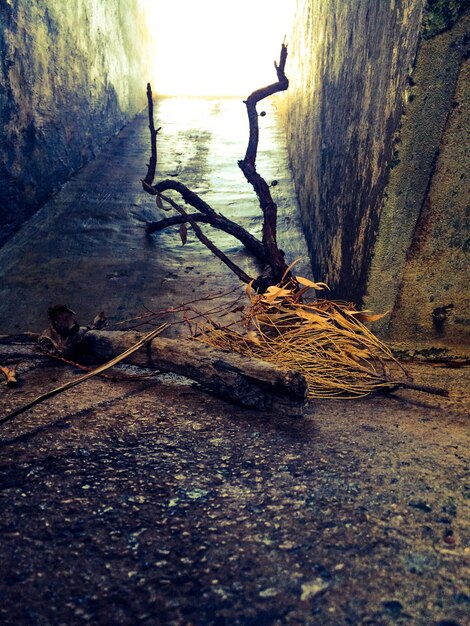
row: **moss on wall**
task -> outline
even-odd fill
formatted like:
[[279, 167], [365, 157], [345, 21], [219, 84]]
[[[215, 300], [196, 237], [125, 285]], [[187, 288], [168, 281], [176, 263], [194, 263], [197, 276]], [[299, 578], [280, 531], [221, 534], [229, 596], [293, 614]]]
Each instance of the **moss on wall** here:
[[424, 39], [429, 39], [450, 28], [455, 24], [459, 17], [465, 10], [469, 8], [469, 0], [428, 0], [424, 8], [422, 28], [422, 35]]

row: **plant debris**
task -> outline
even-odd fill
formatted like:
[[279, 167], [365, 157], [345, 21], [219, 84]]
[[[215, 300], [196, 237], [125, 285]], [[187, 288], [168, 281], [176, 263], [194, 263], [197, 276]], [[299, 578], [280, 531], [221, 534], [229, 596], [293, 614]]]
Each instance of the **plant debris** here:
[[308, 289], [326, 289], [327, 285], [298, 276], [267, 289], [262, 295], [254, 291], [250, 283], [246, 289], [250, 304], [237, 320], [226, 327], [214, 321], [202, 328], [199, 339], [215, 347], [258, 358], [274, 364], [281, 364], [304, 375], [307, 381], [310, 398], [354, 398], [368, 395], [379, 390], [391, 391], [403, 387], [447, 396], [446, 390], [417, 385], [411, 380], [406, 371], [387, 346], [377, 338], [365, 324], [381, 318], [384, 314], [372, 314], [368, 311], [358, 311], [350, 304], [321, 299], [305, 302], [304, 295]]
[[[269, 185], [256, 169], [259, 135], [257, 104], [265, 98], [288, 89], [289, 82], [285, 74], [285, 68], [287, 57], [287, 46], [284, 42], [281, 46], [279, 61], [274, 63], [277, 81], [252, 92], [244, 102], [246, 106], [249, 126], [249, 140], [244, 158], [237, 162], [247, 181], [253, 188], [258, 198], [263, 217], [262, 236], [260, 240], [240, 225], [216, 211], [200, 196], [180, 182], [169, 179], [154, 183], [157, 165], [157, 137], [161, 128], [156, 129], [153, 117], [153, 98], [151, 84], [147, 84], [147, 92], [151, 153], [145, 178], [141, 181], [144, 191], [154, 197], [157, 208], [165, 211], [174, 209], [178, 215], [147, 223], [146, 231], [150, 234], [180, 224], [179, 233], [182, 245], [186, 244], [189, 229], [191, 229], [199, 241], [204, 245], [218, 258], [243, 282], [247, 284], [252, 280], [256, 288], [263, 291], [269, 286], [277, 283], [287, 270], [287, 265], [284, 253], [277, 245], [277, 206], [271, 194], [270, 188], [279, 184], [275, 180]], [[222, 230], [239, 240], [260, 264], [263, 272], [254, 280], [219, 248], [213, 242], [204, 232], [199, 224], [208, 224], [213, 228]], [[164, 192], [176, 192], [184, 202], [185, 206], [177, 202]], [[195, 211], [188, 212], [187, 205]], [[264, 116], [265, 112], [258, 114]]]
[[30, 402], [0, 419], [0, 425], [7, 422], [37, 405], [71, 388], [76, 386], [89, 379], [111, 368], [123, 360], [146, 344], [151, 341], [167, 328], [169, 324], [165, 323], [147, 334], [134, 344], [119, 355], [106, 363], [98, 367], [92, 371], [74, 380], [68, 382], [63, 385], [38, 396]]
[[5, 379], [5, 383], [9, 386], [15, 386], [18, 384], [16, 368], [12, 369], [6, 366], [0, 366], [0, 371], [3, 375]]

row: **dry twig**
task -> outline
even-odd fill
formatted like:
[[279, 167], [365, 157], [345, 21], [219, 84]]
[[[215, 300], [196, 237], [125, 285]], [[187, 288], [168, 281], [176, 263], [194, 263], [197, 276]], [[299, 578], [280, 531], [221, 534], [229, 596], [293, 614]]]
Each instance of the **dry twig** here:
[[89, 379], [109, 369], [129, 356], [151, 341], [167, 328], [168, 324], [162, 324], [161, 326], [142, 337], [139, 341], [116, 357], [92, 371], [82, 376], [59, 387], [49, 391], [39, 396], [30, 402], [0, 419], [0, 425], [7, 422], [37, 405], [71, 388], [76, 386]]
[[[263, 291], [270, 285], [278, 283], [287, 268], [283, 252], [278, 248], [276, 232], [277, 226], [277, 207], [271, 195], [270, 187], [256, 169], [256, 160], [259, 137], [258, 114], [256, 108], [257, 103], [267, 97], [288, 88], [288, 80], [285, 74], [285, 67], [287, 56], [287, 46], [283, 43], [281, 48], [279, 64], [275, 63], [277, 82], [253, 92], [245, 102], [247, 109], [249, 125], [249, 142], [244, 159], [238, 162], [239, 166], [257, 194], [263, 215], [263, 235], [261, 241], [239, 225], [216, 211], [200, 197], [178, 181], [166, 180], [153, 184], [157, 162], [156, 140], [159, 129], [155, 130], [153, 120], [153, 99], [150, 83], [147, 87], [147, 92], [151, 146], [151, 156], [146, 176], [142, 183], [144, 190], [151, 195], [156, 196], [157, 207], [163, 208], [163, 201], [167, 203], [180, 215], [147, 224], [147, 232], [152, 233], [180, 223], [185, 234], [185, 225], [189, 224], [200, 241], [235, 273], [240, 280], [246, 283], [253, 281], [256, 289]], [[263, 273], [255, 280], [249, 276], [220, 250], [214, 244], [204, 233], [200, 227], [201, 222], [228, 233], [238, 239], [264, 267]], [[184, 201], [198, 213], [190, 213], [163, 193], [170, 190], [178, 192]]]

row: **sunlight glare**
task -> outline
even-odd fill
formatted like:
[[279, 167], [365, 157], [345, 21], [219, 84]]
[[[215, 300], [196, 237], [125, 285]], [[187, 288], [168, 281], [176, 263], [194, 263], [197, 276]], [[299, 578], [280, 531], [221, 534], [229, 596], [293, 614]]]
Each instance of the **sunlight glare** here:
[[154, 0], [152, 20], [154, 25], [150, 27], [155, 37], [156, 54], [153, 79], [154, 91], [159, 95], [217, 95], [249, 95], [253, 90], [275, 82], [276, 77], [273, 65], [274, 60], [278, 60], [281, 44], [289, 33], [295, 0], [233, 0], [229, 2], [221, 0]]

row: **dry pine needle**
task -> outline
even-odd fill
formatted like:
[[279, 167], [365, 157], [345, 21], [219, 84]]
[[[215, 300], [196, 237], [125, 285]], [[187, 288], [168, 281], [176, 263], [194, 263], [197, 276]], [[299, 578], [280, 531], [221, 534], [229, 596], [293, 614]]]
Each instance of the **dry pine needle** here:
[[381, 389], [392, 389], [404, 381], [406, 375], [402, 367], [386, 345], [381, 342], [364, 324], [379, 319], [384, 315], [373, 315], [366, 311], [357, 311], [349, 304], [320, 299], [306, 302], [303, 297], [306, 290], [328, 288], [324, 283], [316, 283], [301, 277], [297, 277], [286, 284], [273, 285], [263, 294], [255, 293], [250, 285], [245, 289], [250, 302], [237, 324], [224, 327], [214, 323], [202, 329], [202, 340], [215, 347], [258, 358], [296, 370], [303, 374], [307, 380], [310, 398], [353, 398], [367, 395]]

